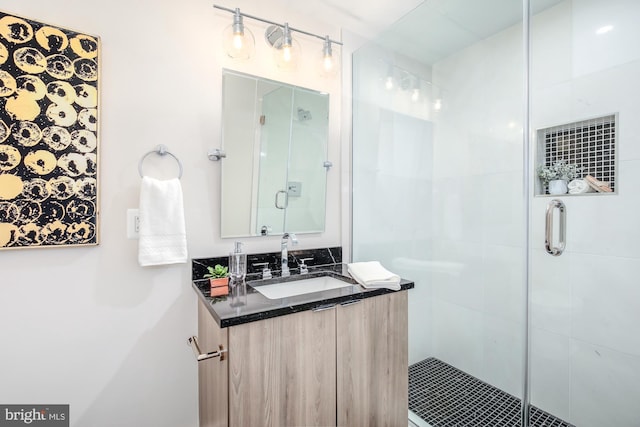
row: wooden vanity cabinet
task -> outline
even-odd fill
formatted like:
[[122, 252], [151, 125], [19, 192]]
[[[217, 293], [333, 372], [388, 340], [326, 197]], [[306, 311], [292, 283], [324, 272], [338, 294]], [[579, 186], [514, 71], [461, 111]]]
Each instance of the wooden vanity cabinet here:
[[336, 320], [333, 310], [315, 312], [307, 311], [244, 324], [229, 328], [229, 425], [238, 427], [249, 426], [335, 426], [336, 380], [336, 342], [335, 338]]
[[407, 291], [400, 291], [337, 306], [328, 310], [302, 312], [220, 329], [203, 304], [199, 302], [199, 337], [203, 351], [217, 348], [219, 343], [228, 343], [227, 360], [210, 359], [199, 363], [200, 427], [219, 426], [241, 427], [252, 426], [399, 426], [407, 423], [408, 400]]
[[[201, 427], [228, 427], [228, 376], [229, 354], [225, 353], [222, 361], [218, 358], [210, 359], [198, 362], [199, 417]], [[218, 349], [219, 344], [228, 350], [228, 330], [220, 328], [207, 309], [203, 302], [198, 300], [198, 339], [202, 351], [213, 351]]]
[[408, 341], [407, 290], [365, 299], [356, 304], [338, 306], [336, 311], [337, 323], [337, 426], [386, 426], [393, 427], [407, 425], [408, 413]]

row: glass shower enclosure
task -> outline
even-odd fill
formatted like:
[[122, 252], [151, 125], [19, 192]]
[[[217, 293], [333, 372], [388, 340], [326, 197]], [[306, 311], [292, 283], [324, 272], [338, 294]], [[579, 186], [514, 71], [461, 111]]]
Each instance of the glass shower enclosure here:
[[[636, 220], [640, 202], [640, 143], [633, 128], [640, 125], [635, 113], [640, 109], [640, 52], [637, 48], [640, 37], [640, 2], [624, 0], [549, 0], [511, 1], [433, 0], [424, 2], [353, 54], [352, 253], [353, 261], [378, 260], [389, 269], [417, 283], [409, 294], [410, 420], [418, 426], [532, 426], [627, 427], [640, 425], [635, 407], [640, 398], [640, 310], [636, 309], [640, 300], [640, 228]], [[539, 179], [538, 168], [559, 163], [577, 168], [578, 180], [569, 185], [571, 193], [550, 195], [548, 182]]]

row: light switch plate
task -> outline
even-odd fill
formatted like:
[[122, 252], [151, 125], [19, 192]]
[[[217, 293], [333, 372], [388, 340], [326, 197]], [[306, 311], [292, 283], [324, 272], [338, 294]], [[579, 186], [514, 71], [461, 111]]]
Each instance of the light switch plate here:
[[139, 239], [139, 209], [127, 209], [127, 239]]

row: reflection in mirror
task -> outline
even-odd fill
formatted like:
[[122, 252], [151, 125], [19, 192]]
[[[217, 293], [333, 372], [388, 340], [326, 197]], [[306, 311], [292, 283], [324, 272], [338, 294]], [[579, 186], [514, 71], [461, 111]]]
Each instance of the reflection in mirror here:
[[226, 238], [280, 234], [284, 232], [307, 233], [324, 231], [325, 223], [326, 170], [324, 164], [327, 154], [329, 103], [329, 95], [315, 91], [223, 69], [222, 145], [227, 157], [222, 161], [221, 192], [221, 237]]

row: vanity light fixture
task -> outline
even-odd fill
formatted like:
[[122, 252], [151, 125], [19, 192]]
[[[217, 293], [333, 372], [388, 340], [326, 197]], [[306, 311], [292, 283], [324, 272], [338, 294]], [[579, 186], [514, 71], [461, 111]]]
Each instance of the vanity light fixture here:
[[243, 16], [240, 12], [240, 8], [236, 8], [233, 12], [233, 23], [223, 30], [223, 41], [225, 50], [229, 57], [236, 59], [247, 59], [253, 55], [255, 47], [255, 40], [251, 31], [247, 28], [245, 28], [243, 21]]
[[[328, 36], [322, 36], [291, 27], [288, 23], [281, 24], [240, 12], [239, 8], [231, 9], [213, 4], [214, 8], [235, 14], [233, 24], [225, 29], [225, 50], [230, 57], [236, 59], [246, 59], [253, 53], [254, 39], [250, 30], [244, 26], [242, 18], [247, 18], [270, 24], [265, 33], [265, 42], [274, 49], [274, 59], [279, 68], [285, 70], [295, 69], [300, 57], [300, 45], [291, 33], [295, 32], [321, 39], [323, 43], [320, 71], [321, 75], [330, 75], [338, 68], [337, 59], [333, 54], [332, 44], [343, 46], [341, 42], [332, 39]], [[240, 55], [238, 46], [242, 46], [242, 52]], [[252, 47], [245, 50], [245, 45]]]
[[323, 57], [323, 67], [325, 71], [330, 71], [333, 67], [333, 59], [331, 41], [328, 35], [327, 35], [323, 44], [322, 59]]
[[338, 59], [333, 55], [332, 42], [328, 35], [325, 38], [320, 58], [321, 63], [319, 65], [320, 74], [324, 76], [330, 76], [334, 75], [339, 67]]
[[270, 42], [269, 36], [273, 37], [274, 34], [279, 36], [272, 45], [274, 52], [274, 59], [279, 69], [286, 70], [293, 70], [297, 68], [300, 54], [300, 46], [293, 38], [291, 34], [291, 30], [288, 23], [284, 23], [283, 27], [275, 30], [271, 27], [267, 28], [265, 35], [267, 41]]

